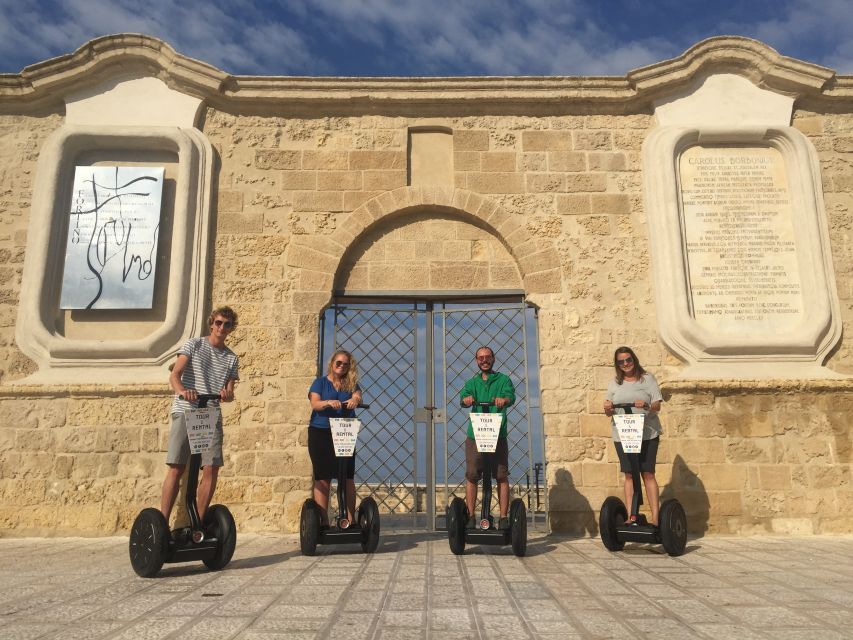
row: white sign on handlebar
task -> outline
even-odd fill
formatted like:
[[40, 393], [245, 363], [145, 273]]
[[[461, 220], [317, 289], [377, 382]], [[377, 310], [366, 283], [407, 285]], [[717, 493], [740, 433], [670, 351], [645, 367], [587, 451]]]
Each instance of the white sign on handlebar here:
[[358, 435], [361, 425], [361, 421], [356, 418], [349, 418], [329, 417], [335, 453], [336, 457], [352, 457], [354, 454]]
[[614, 414], [613, 418], [623, 449], [624, 453], [640, 453], [642, 444], [643, 429], [645, 414]]
[[219, 422], [220, 410], [218, 407], [206, 407], [185, 410], [186, 428], [190, 446], [191, 454], [196, 454], [201, 453], [211, 447], [215, 431], [216, 424]]
[[502, 414], [480, 413], [472, 413], [470, 415], [471, 423], [478, 452], [483, 453], [494, 453], [496, 449], [497, 443], [502, 422]]

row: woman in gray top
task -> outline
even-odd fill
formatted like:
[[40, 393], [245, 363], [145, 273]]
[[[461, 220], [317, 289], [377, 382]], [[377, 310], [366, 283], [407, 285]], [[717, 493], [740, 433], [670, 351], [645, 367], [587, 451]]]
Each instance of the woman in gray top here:
[[[643, 441], [640, 456], [640, 469], [651, 514], [650, 524], [658, 525], [659, 503], [659, 489], [655, 475], [655, 466], [660, 434], [662, 430], [658, 414], [661, 408], [662, 396], [658, 385], [653, 375], [645, 371], [631, 348], [623, 346], [616, 349], [614, 357], [615, 378], [608, 383], [604, 404], [604, 413], [610, 417], [617, 412], [624, 413], [623, 409], [615, 409], [613, 404], [633, 404], [635, 408], [634, 413], [645, 413], [643, 433]], [[625, 474], [624, 489], [627, 506], [631, 504], [633, 493], [633, 478], [630, 472], [630, 464], [621, 443], [613, 420], [612, 436], [620, 462], [621, 471]]]

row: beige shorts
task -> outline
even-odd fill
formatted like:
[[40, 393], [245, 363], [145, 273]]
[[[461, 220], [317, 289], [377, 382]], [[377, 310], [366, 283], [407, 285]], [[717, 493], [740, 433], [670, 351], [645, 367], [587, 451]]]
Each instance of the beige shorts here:
[[[189, 440], [187, 436], [185, 414], [171, 414], [171, 428], [169, 438], [166, 465], [184, 465], [188, 462], [190, 455]], [[213, 440], [210, 447], [202, 453], [202, 466], [212, 466], [219, 467], [223, 466], [223, 455], [222, 451], [223, 435], [221, 416], [215, 428]]]

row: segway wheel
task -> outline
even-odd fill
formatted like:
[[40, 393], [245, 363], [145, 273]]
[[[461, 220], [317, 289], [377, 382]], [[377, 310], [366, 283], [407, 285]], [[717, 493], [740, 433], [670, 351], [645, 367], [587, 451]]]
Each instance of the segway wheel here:
[[660, 510], [659, 531], [662, 544], [666, 552], [671, 556], [678, 556], [683, 554], [686, 546], [687, 536], [687, 524], [685, 511], [680, 503], [675, 499], [671, 499], [664, 502]]
[[317, 545], [319, 540], [320, 522], [320, 516], [319, 507], [313, 499], [307, 499], [303, 504], [300, 519], [300, 544], [302, 555], [311, 556], [315, 555]]
[[154, 508], [146, 508], [139, 514], [132, 525], [129, 542], [129, 550], [130, 560], [135, 573], [141, 577], [150, 578], [155, 576], [162, 567], [169, 551], [169, 530], [167, 521], [161, 512]]
[[458, 497], [454, 497], [447, 510], [447, 526], [449, 545], [452, 553], [456, 555], [463, 555], [465, 547], [465, 529], [468, 518], [467, 508], [464, 501]]
[[377, 504], [372, 497], [366, 497], [361, 502], [358, 509], [357, 517], [357, 521], [362, 531], [362, 539], [361, 544], [362, 550], [366, 553], [374, 553], [378, 547], [380, 532], [380, 516]]
[[624, 547], [624, 541], [618, 541], [616, 528], [627, 520], [627, 511], [622, 501], [618, 498], [614, 496], [610, 496], [604, 502], [601, 508], [599, 520], [600, 536], [603, 543], [606, 548], [611, 551], [621, 551]]
[[526, 508], [521, 498], [515, 498], [510, 505], [509, 516], [511, 531], [511, 544], [513, 552], [517, 557], [522, 557], [526, 554], [527, 542], [527, 519]]
[[235, 551], [237, 534], [235, 522], [231, 513], [227, 507], [221, 504], [217, 504], [212, 506], [206, 511], [203, 524], [208, 536], [218, 540], [214, 556], [203, 560], [204, 564], [211, 570], [216, 571], [225, 567], [231, 560]]

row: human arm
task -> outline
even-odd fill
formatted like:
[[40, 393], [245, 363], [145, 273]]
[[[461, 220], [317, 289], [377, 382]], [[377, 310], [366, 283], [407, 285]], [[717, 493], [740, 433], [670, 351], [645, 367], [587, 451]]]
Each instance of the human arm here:
[[475, 400], [473, 390], [470, 379], [465, 384], [460, 392], [460, 404], [465, 407], [469, 407], [472, 406]]
[[362, 395], [360, 387], [357, 386], [351, 397], [343, 403], [346, 409], [353, 410], [357, 408], [362, 402]]
[[177, 360], [172, 368], [169, 379], [170, 385], [173, 391], [178, 395], [183, 397], [183, 399], [192, 402], [196, 402], [198, 398], [196, 389], [187, 389], [183, 384], [181, 379], [182, 375], [189, 363], [190, 359], [188, 355], [182, 353], [177, 356]]
[[326, 409], [340, 410], [341, 406], [341, 402], [338, 400], [323, 400], [320, 395], [321, 394], [311, 391], [313, 392], [309, 392], [309, 400], [311, 407], [314, 411], [320, 412]]
[[221, 401], [226, 402], [230, 402], [234, 400], [234, 394], [235, 378], [229, 378], [223, 387], [220, 391], [220, 397]]
[[515, 391], [514, 386], [511, 380], [508, 376], [502, 376], [500, 385], [496, 392], [494, 400], [495, 405], [498, 410], [511, 406], [515, 401]]

